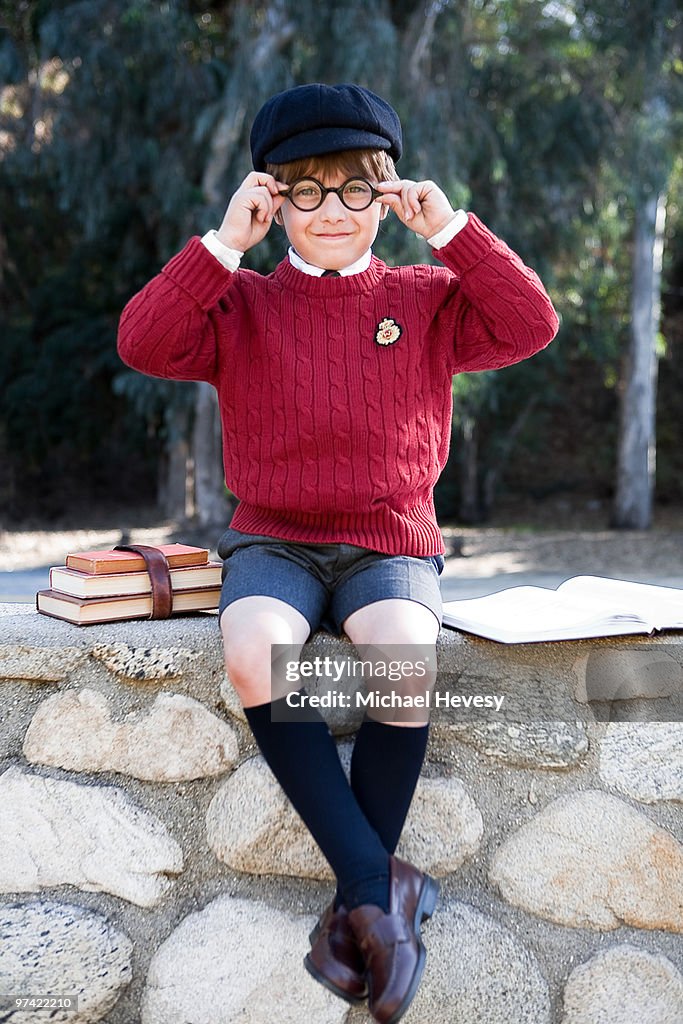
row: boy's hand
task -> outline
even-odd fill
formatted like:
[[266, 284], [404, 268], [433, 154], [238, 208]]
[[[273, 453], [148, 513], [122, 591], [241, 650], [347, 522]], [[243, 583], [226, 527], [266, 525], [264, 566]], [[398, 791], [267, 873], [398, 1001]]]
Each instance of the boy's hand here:
[[260, 172], [250, 172], [231, 199], [220, 227], [217, 232], [218, 239], [228, 247], [245, 252], [263, 239], [269, 230], [275, 214], [285, 200], [281, 192], [289, 187], [268, 174]]
[[374, 187], [384, 194], [379, 203], [390, 207], [409, 229], [426, 238], [433, 236], [448, 224], [455, 217], [455, 212], [443, 191], [433, 182], [428, 180], [417, 182], [409, 180], [381, 182]]

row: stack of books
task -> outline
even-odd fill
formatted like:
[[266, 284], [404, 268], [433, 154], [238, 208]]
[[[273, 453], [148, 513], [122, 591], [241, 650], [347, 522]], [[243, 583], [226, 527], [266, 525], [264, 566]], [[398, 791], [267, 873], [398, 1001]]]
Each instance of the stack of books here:
[[[152, 609], [152, 583], [141, 554], [113, 549], [70, 553], [66, 558], [66, 564], [50, 568], [49, 589], [39, 591], [35, 597], [38, 612], [81, 625], [150, 617]], [[168, 564], [173, 595], [173, 615], [217, 609], [220, 595], [222, 563], [209, 561], [209, 550], [180, 544], [158, 545]]]

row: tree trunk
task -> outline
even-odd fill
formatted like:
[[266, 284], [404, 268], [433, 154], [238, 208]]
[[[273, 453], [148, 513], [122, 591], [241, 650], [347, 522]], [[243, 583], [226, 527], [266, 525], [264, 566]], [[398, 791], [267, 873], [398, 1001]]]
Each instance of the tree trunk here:
[[158, 504], [162, 513], [166, 518], [183, 523], [193, 515], [193, 468], [190, 450], [187, 438], [189, 426], [189, 419], [186, 411], [175, 413], [174, 428], [166, 443], [164, 454], [159, 469]]
[[463, 419], [461, 427], [460, 454], [461, 459], [460, 464], [461, 493], [459, 515], [460, 522], [472, 524], [480, 522], [480, 509], [478, 479], [478, 432], [476, 419], [467, 414]]
[[199, 383], [197, 387], [194, 421], [193, 440], [195, 499], [195, 507], [198, 523], [202, 526], [209, 526], [227, 524], [229, 518], [230, 504], [225, 490], [222, 457], [220, 420], [215, 390], [209, 384]]
[[504, 443], [499, 447], [496, 461], [491, 463], [485, 471], [481, 488], [480, 511], [480, 521], [488, 519], [492, 512], [494, 507], [496, 491], [500, 480], [509, 461], [513, 448], [527, 421], [538, 401], [538, 395], [533, 393], [506, 433]]
[[193, 511], [191, 490], [192, 482], [192, 465], [189, 456], [189, 446], [186, 440], [178, 437], [167, 446], [165, 456], [160, 465], [159, 506], [164, 518], [184, 522], [191, 517]]
[[[242, 84], [231, 79], [227, 84], [223, 104], [223, 110], [212, 132], [207, 161], [202, 178], [202, 191], [208, 206], [220, 208], [225, 203], [225, 174], [239, 142], [247, 112], [247, 103], [243, 96]], [[295, 23], [289, 16], [287, 3], [283, 0], [275, 0], [265, 6], [258, 39], [252, 40], [249, 67], [254, 82], [259, 80], [259, 74], [289, 42], [295, 34]]]
[[641, 199], [636, 209], [633, 266], [630, 343], [622, 397], [617, 472], [617, 484], [612, 525], [618, 528], [645, 529], [651, 525], [655, 474], [656, 448], [655, 428], [657, 365], [656, 343], [660, 317], [661, 275], [666, 203], [666, 194], [662, 192]]

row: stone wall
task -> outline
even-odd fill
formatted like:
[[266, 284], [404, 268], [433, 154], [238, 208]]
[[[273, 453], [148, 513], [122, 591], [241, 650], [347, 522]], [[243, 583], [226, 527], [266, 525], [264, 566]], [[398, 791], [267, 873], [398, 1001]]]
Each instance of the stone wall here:
[[[78, 1011], [47, 1016], [30, 1010], [0, 1013], [0, 1020], [178, 1024], [359, 1024], [370, 1019], [363, 1008], [351, 1009], [310, 979], [302, 966], [309, 931], [332, 891], [329, 870], [258, 756], [225, 673], [216, 619], [210, 616], [79, 628], [38, 615], [26, 606], [4, 605], [0, 617], [0, 993], [22, 996], [78, 996]], [[404, 1024], [681, 1024], [683, 1017], [683, 737], [680, 712], [683, 636], [504, 647], [445, 630], [439, 639], [440, 692], [456, 694], [478, 690], [503, 693], [525, 713], [496, 720], [459, 710], [435, 711], [428, 757], [399, 852], [440, 878], [442, 898], [423, 933], [429, 956], [424, 981]], [[590, 682], [602, 660], [616, 682], [616, 704], [590, 703]], [[348, 652], [344, 643], [319, 634], [304, 653], [322, 656]], [[350, 749], [349, 723], [333, 722], [345, 761]]]

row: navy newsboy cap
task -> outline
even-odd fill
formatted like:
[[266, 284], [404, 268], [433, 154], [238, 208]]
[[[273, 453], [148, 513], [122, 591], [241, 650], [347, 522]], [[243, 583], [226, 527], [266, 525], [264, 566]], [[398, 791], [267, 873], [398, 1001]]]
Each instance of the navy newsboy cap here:
[[395, 111], [388, 103], [368, 89], [350, 84], [332, 86], [316, 83], [296, 87], [274, 95], [263, 106], [254, 119], [250, 140], [253, 164], [256, 171], [264, 171], [267, 163], [282, 163], [323, 154], [361, 148], [385, 149], [396, 162], [402, 154], [402, 137], [400, 121]]

